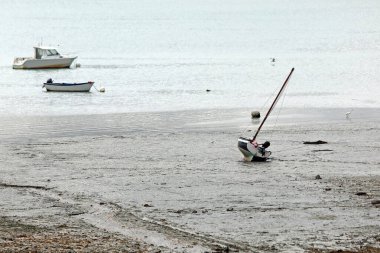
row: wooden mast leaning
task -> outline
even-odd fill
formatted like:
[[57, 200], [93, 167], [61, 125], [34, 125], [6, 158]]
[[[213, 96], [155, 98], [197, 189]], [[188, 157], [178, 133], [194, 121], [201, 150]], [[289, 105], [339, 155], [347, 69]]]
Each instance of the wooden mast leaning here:
[[291, 71], [285, 81], [276, 97], [267, 113], [265, 117], [261, 123], [254, 136], [252, 140], [253, 141], [255, 140], [263, 125], [271, 112], [276, 104], [285, 88], [287, 83], [291, 76], [294, 70], [294, 68], [292, 68]]

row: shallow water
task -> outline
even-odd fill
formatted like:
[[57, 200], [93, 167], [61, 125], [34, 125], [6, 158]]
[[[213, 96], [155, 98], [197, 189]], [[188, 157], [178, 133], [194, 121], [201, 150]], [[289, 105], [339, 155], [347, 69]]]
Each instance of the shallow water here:
[[[166, 0], [155, 3], [150, 1], [101, 1], [96, 4], [92, 1], [48, 1], [6, 0], [0, 2], [0, 115], [58, 115], [142, 111], [156, 111], [205, 108], [262, 107], [268, 99], [279, 87], [292, 67], [297, 68], [290, 83], [285, 101], [280, 103], [285, 107], [379, 107], [380, 103], [377, 97], [380, 93], [378, 69], [380, 56], [379, 3], [375, 1], [278, 1], [229, 1], [180, 1]], [[48, 45], [60, 45], [61, 52], [76, 54], [82, 67], [77, 69], [20, 71], [10, 68], [14, 57], [32, 55], [32, 46], [42, 41]], [[65, 82], [95, 81], [95, 85], [106, 87], [106, 94], [97, 93], [94, 89], [88, 94], [45, 93], [41, 86], [49, 78]], [[271, 57], [276, 58], [276, 63], [271, 63]]]

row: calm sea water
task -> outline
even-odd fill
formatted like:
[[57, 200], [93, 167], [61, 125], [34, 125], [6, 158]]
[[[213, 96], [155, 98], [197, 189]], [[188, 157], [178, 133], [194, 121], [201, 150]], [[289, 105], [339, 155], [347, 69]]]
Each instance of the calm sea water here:
[[[319, 0], [272, 0], [264, 1], [242, 0], [169, 0], [155, 1], [133, 0], [81, 1], [59, 0], [1, 0], [0, 5], [0, 115], [54, 115], [190, 109], [244, 107], [261, 108], [280, 86], [292, 67], [296, 69], [283, 102], [283, 107], [380, 107], [380, 73], [380, 2], [371, 0]], [[12, 70], [13, 57], [33, 55], [32, 47], [42, 41], [46, 45], [56, 45], [64, 53], [77, 55], [81, 68], [54, 70]], [[81, 94], [65, 93], [46, 93], [41, 86], [49, 78], [64, 82], [79, 82], [93, 80], [98, 87], [106, 87], [106, 92], [102, 94], [93, 89], [90, 93]], [[272, 56], [277, 60], [271, 64]]]

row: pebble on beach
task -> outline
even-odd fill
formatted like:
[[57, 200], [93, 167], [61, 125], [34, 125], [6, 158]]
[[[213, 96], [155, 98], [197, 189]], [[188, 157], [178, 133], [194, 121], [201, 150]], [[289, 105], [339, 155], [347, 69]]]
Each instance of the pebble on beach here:
[[318, 180], [322, 179], [320, 175], [316, 175], [315, 179]]

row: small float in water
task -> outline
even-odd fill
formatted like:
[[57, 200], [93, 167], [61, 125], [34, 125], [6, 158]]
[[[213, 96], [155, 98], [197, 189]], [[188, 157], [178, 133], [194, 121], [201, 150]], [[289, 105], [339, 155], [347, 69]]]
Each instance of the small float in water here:
[[73, 62], [78, 56], [71, 57], [62, 55], [58, 52], [56, 48], [52, 47], [36, 46], [34, 49], [34, 57], [18, 57], [14, 59], [13, 69], [36, 69], [59, 68], [69, 68]]
[[45, 90], [47, 91], [66, 92], [89, 92], [94, 83], [95, 82], [90, 81], [83, 83], [56, 83], [50, 78], [49, 78], [46, 83], [44, 83], [42, 87], [47, 89]]
[[272, 153], [269, 151], [264, 150], [271, 144], [267, 141], [262, 144], [257, 144], [256, 138], [265, 122], [281, 96], [294, 70], [293, 67], [290, 73], [281, 88], [272, 104], [252, 139], [241, 137], [238, 138], [238, 148], [244, 156], [244, 161], [266, 161]]

